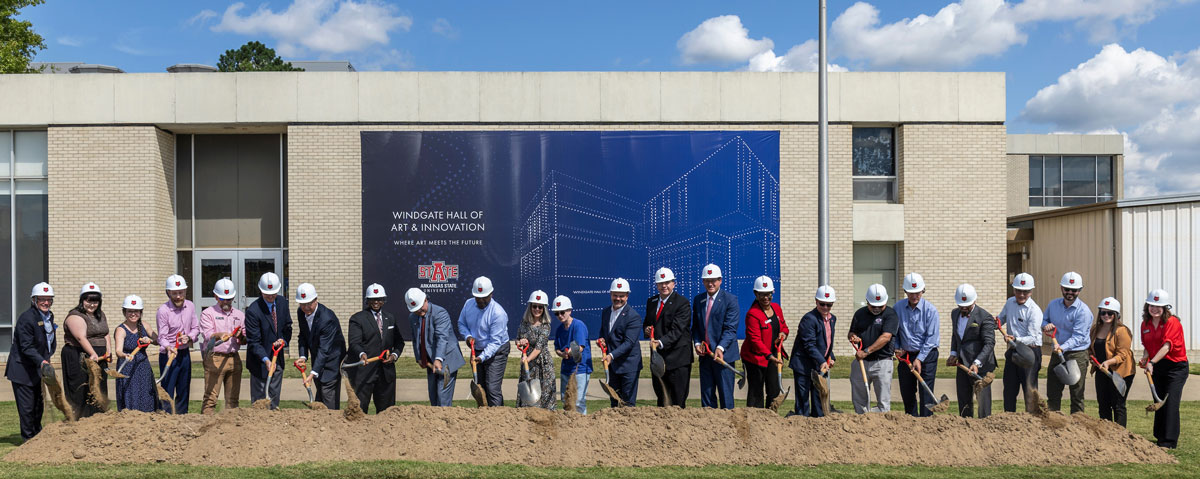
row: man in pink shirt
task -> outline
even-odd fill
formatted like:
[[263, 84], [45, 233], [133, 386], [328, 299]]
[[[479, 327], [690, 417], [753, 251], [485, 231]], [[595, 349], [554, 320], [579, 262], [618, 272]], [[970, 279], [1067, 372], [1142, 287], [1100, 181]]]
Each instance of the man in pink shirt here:
[[[186, 299], [187, 283], [181, 275], [171, 275], [166, 282], [166, 293], [169, 300], [159, 307], [156, 314], [156, 328], [159, 334], [158, 341], [160, 348], [159, 360], [161, 385], [174, 400], [176, 414], [187, 414], [190, 395], [191, 365], [189, 348], [198, 338], [199, 330], [197, 317], [193, 303]], [[176, 356], [169, 368], [165, 368], [171, 354]]]
[[245, 343], [245, 335], [244, 331], [245, 317], [243, 312], [233, 307], [232, 303], [237, 294], [233, 282], [226, 277], [216, 282], [213, 293], [217, 300], [217, 304], [207, 308], [200, 314], [199, 329], [202, 336], [217, 344], [209, 351], [202, 351], [204, 357], [205, 383], [202, 410], [202, 414], [210, 414], [215, 412], [216, 403], [223, 384], [225, 393], [225, 409], [238, 408], [243, 366], [238, 351], [241, 345]]

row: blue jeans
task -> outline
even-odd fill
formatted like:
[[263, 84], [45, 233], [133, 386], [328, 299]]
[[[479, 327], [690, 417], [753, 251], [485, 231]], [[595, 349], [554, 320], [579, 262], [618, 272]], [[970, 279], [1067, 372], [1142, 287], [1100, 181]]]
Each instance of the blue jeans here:
[[[573, 375], [573, 378], [576, 383], [577, 391], [576, 406], [575, 408], [577, 412], [586, 415], [587, 411], [586, 397], [586, 393], [588, 386], [590, 377], [590, 373], [581, 373]], [[572, 375], [566, 374], [560, 374], [560, 396], [565, 402], [568, 383], [572, 379]]]

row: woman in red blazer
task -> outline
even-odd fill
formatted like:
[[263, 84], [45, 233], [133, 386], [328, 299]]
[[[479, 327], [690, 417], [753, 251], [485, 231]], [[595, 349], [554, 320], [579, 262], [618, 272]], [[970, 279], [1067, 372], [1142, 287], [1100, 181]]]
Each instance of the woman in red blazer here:
[[746, 313], [745, 322], [746, 328], [744, 341], [741, 347], [741, 356], [745, 364], [749, 385], [747, 396], [747, 407], [766, 408], [767, 398], [775, 399], [781, 393], [780, 374], [782, 363], [782, 344], [790, 332], [784, 320], [780, 304], [772, 302], [774, 289], [773, 282], [768, 276], [761, 276], [755, 280], [754, 287], [756, 300]]

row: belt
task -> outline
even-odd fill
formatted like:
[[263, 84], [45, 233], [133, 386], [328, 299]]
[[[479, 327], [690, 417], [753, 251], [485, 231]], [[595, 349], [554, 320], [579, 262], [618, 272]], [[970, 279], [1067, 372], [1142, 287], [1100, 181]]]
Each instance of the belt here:
[[217, 356], [227, 357], [232, 356], [237, 356], [237, 353], [231, 353], [213, 352], [212, 355]]

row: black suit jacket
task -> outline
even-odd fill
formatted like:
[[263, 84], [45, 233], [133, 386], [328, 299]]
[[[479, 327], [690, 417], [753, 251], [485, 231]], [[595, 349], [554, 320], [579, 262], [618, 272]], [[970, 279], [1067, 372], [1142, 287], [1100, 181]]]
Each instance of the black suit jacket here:
[[660, 300], [657, 294], [648, 299], [644, 327], [654, 326], [654, 337], [663, 343], [659, 352], [663, 357], [667, 370], [688, 365], [694, 361], [693, 348], [691, 342], [691, 317], [692, 313], [689, 301], [677, 292], [672, 292], [663, 305], [663, 310], [657, 315]]
[[[831, 359], [836, 359], [832, 349], [826, 341], [826, 333], [823, 319], [815, 308], [804, 315], [796, 328], [795, 339], [788, 366], [798, 374], [808, 375], [813, 370], [819, 371], [821, 364]], [[830, 323], [830, 328], [836, 330], [836, 315], [831, 314]]]
[[601, 329], [599, 337], [604, 338], [613, 360], [610, 366], [611, 373], [620, 375], [636, 373], [642, 369], [642, 359], [639, 341], [642, 335], [643, 319], [630, 305], [626, 305], [618, 314], [615, 324], [610, 330], [611, 305], [604, 308], [601, 313]]
[[993, 316], [977, 304], [968, 317], [968, 324], [961, 339], [958, 334], [958, 327], [960, 315], [959, 309], [955, 308], [951, 313], [951, 322], [952, 332], [951, 351], [955, 351], [961, 363], [968, 367], [976, 360], [982, 362], [978, 372], [981, 376], [993, 371], [997, 366], [994, 351], [996, 325]]
[[[381, 310], [382, 320], [382, 333], [377, 325], [372, 312], [368, 310], [363, 310], [351, 316], [348, 327], [348, 358], [352, 361], [357, 361], [362, 353], [369, 358], [378, 356], [383, 351], [398, 355], [403, 351], [404, 343], [394, 318], [389, 312]], [[359, 385], [381, 381], [385, 383], [394, 383], [396, 378], [395, 362], [385, 363], [378, 361], [357, 368], [353, 375], [355, 387], [359, 390]]]
[[[57, 346], [56, 338], [52, 339], [48, 346], [41, 314], [35, 307], [31, 308], [20, 315], [14, 327], [12, 348], [10, 352], [5, 370], [5, 375], [11, 382], [28, 386], [40, 386], [41, 376], [39, 371], [43, 361], [49, 361]], [[52, 312], [49, 321], [54, 324]], [[57, 330], [57, 325], [52, 326]]]
[[283, 339], [285, 343], [285, 349], [280, 352], [277, 361], [277, 367], [286, 365], [286, 349], [292, 338], [292, 320], [288, 308], [288, 301], [281, 295], [275, 298], [276, 317], [278, 325], [278, 329], [272, 324], [271, 315], [265, 300], [260, 297], [251, 304], [245, 311], [246, 316], [245, 327], [247, 342], [247, 357], [246, 366], [250, 373], [257, 378], [266, 379], [267, 365], [261, 360], [265, 357], [270, 360], [272, 353], [272, 345], [278, 339]]
[[322, 304], [318, 304], [317, 309], [314, 313], [312, 328], [310, 329], [302, 311], [298, 308], [297, 316], [300, 327], [299, 340], [299, 355], [306, 357], [312, 371], [317, 372], [320, 382], [328, 382], [338, 378], [339, 369], [346, 352], [346, 343], [342, 333], [339, 320], [333, 312]]

